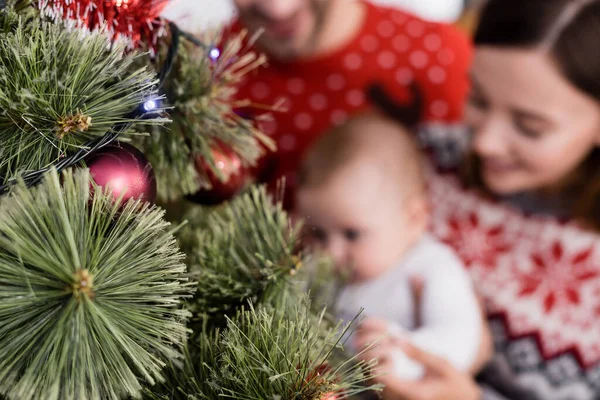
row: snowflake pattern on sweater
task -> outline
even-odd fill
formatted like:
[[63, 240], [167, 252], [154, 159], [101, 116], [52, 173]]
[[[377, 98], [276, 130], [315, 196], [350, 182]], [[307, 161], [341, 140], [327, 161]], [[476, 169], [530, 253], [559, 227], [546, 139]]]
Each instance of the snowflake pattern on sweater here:
[[[432, 206], [431, 232], [456, 250], [467, 266], [477, 290], [485, 301], [495, 342], [496, 356], [480, 377], [485, 386], [495, 391], [487, 397], [516, 400], [600, 400], [600, 237], [595, 233], [583, 229], [572, 222], [561, 222], [552, 217], [527, 215], [510, 206], [485, 200], [470, 191], [466, 191], [453, 173], [433, 173], [429, 183]], [[461, 129], [433, 130], [431, 126], [420, 132], [421, 142], [425, 144], [437, 162], [443, 159], [445, 171], [460, 158], [462, 145], [454, 146], [455, 152], [448, 152], [448, 144], [461, 134]]]

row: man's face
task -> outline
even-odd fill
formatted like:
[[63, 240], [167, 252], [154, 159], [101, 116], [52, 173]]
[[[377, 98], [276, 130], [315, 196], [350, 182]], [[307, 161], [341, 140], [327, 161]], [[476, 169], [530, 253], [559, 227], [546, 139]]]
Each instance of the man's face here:
[[282, 60], [287, 60], [303, 56], [310, 56], [322, 32], [331, 3], [336, 0], [234, 0], [239, 12], [240, 19], [244, 25], [252, 33], [264, 28], [263, 34], [258, 38], [258, 44], [270, 57]]

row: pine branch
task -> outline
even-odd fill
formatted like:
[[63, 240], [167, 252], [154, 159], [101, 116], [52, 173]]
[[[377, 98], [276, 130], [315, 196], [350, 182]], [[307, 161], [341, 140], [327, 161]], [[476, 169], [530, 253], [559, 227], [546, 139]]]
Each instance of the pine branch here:
[[3, 35], [13, 31], [19, 24], [19, 20], [27, 21], [31, 21], [40, 17], [39, 13], [33, 5], [33, 0], [5, 0], [5, 7], [0, 12], [0, 34]]
[[[0, 107], [3, 111], [0, 115], [0, 179], [5, 181], [25, 172], [38, 170], [78, 150], [87, 142], [106, 133], [117, 123], [133, 121], [127, 114], [139, 107], [150, 97], [156, 97], [157, 80], [154, 73], [145, 68], [131, 69], [137, 55], [122, 56], [123, 47], [117, 44], [109, 51], [109, 40], [100, 33], [85, 33], [38, 20], [34, 23], [19, 22], [13, 31], [0, 36]], [[151, 120], [151, 123], [159, 123], [163, 120]]]
[[318, 400], [334, 394], [340, 399], [350, 397], [368, 389], [364, 384], [373, 363], [357, 362], [355, 358], [348, 359], [341, 355], [340, 340], [347, 332], [339, 325], [332, 328], [318, 315], [314, 315], [307, 296], [292, 296], [283, 297], [277, 304], [254, 308], [240, 314], [238, 318], [229, 320], [228, 329], [224, 332], [221, 347], [222, 354], [219, 373], [222, 397], [248, 400], [271, 399], [287, 399]]
[[[217, 143], [223, 144], [239, 155], [245, 165], [253, 165], [266, 149], [274, 149], [274, 143], [257, 128], [256, 123], [237, 116], [232, 109], [240, 107], [242, 103], [234, 99], [237, 91], [237, 86], [246, 73], [261, 66], [265, 61], [264, 57], [248, 51], [243, 47], [244, 35], [228, 40], [222, 48], [221, 55], [216, 60], [210, 57], [211, 46], [199, 47], [183, 39], [180, 45], [176, 62], [170, 75], [164, 86], [169, 103], [174, 107], [171, 116], [173, 123], [166, 132], [150, 128], [152, 134], [148, 137], [140, 137], [140, 145], [154, 167], [157, 177], [159, 198], [163, 201], [174, 201], [186, 195], [195, 193], [202, 188], [210, 188], [210, 179], [204, 172], [198, 171], [195, 165], [195, 159], [200, 158], [205, 159], [216, 175], [222, 179], [213, 159], [211, 151]], [[218, 42], [220, 38], [207, 36], [202, 39], [204, 43]], [[258, 117], [259, 120], [271, 118], [267, 113]]]
[[[366, 390], [365, 380], [372, 364], [357, 363], [356, 359], [343, 353], [341, 338], [346, 338], [351, 325], [342, 328], [323, 308], [323, 304], [330, 301], [333, 281], [331, 263], [321, 257], [305, 258], [309, 265], [303, 266], [295, 251], [297, 230], [291, 229], [286, 213], [267, 196], [264, 187], [252, 190], [211, 214], [197, 207], [187, 215], [194, 217], [179, 235], [179, 242], [188, 252], [192, 273], [198, 281], [198, 291], [188, 307], [194, 312], [194, 332], [186, 350], [184, 363], [172, 363], [166, 384], [147, 392], [146, 397], [152, 400], [198, 400], [224, 398], [247, 399], [320, 399], [334, 393], [340, 400]], [[319, 304], [308, 302], [307, 292], [318, 294]]]
[[287, 215], [279, 203], [275, 205], [263, 187], [249, 189], [248, 193], [240, 196], [217, 212], [208, 214], [204, 228], [197, 229], [192, 225], [183, 229], [179, 237], [179, 243], [188, 256], [188, 263], [191, 272], [199, 284], [196, 296], [189, 306], [196, 315], [210, 314], [214, 316], [232, 312], [250, 300], [258, 300], [268, 287], [290, 276], [299, 259], [295, 252], [297, 244], [297, 230], [290, 226]]
[[146, 388], [143, 399], [152, 400], [213, 400], [219, 397], [218, 375], [217, 375], [220, 352], [221, 331], [217, 329], [209, 329], [208, 324], [205, 323], [195, 335], [193, 340], [189, 340], [183, 351], [184, 357], [182, 361], [172, 362], [167, 369], [166, 381], [156, 387]]
[[199, 400], [225, 398], [252, 400], [274, 399], [289, 400], [318, 400], [334, 394], [339, 399], [345, 399], [368, 390], [380, 390], [380, 385], [369, 386], [365, 383], [375, 362], [359, 362], [356, 357], [346, 357], [341, 347], [341, 338], [348, 335], [348, 326], [332, 325], [324, 319], [324, 309], [317, 315], [306, 294], [283, 290], [273, 301], [247, 310], [240, 308], [234, 317], [227, 319], [227, 326], [222, 332], [208, 330], [206, 325], [193, 344], [188, 345], [183, 364], [173, 365], [166, 384], [157, 389], [148, 390], [145, 397], [150, 400]]
[[[315, 312], [320, 312], [324, 307], [328, 310], [332, 311], [336, 309], [340, 291], [343, 287], [343, 281], [336, 272], [333, 260], [328, 256], [319, 252], [309, 251], [305, 251], [302, 262], [302, 266], [294, 276], [293, 282], [295, 290], [299, 293], [309, 293]], [[332, 323], [338, 319], [333, 313], [325, 315]]]
[[112, 195], [95, 188], [94, 195], [90, 195], [89, 174], [85, 169], [59, 177], [55, 171], [50, 172], [40, 186], [29, 190], [19, 185], [11, 194], [0, 199], [0, 392], [12, 400], [47, 400], [118, 399], [128, 396], [138, 397], [144, 383], [152, 384], [163, 379], [161, 371], [166, 363], [180, 356], [180, 348], [186, 333], [185, 322], [189, 314], [181, 308], [181, 302], [192, 291], [185, 275], [184, 255], [179, 252], [173, 235], [159, 210], [146, 204], [131, 201], [125, 205], [113, 204]]

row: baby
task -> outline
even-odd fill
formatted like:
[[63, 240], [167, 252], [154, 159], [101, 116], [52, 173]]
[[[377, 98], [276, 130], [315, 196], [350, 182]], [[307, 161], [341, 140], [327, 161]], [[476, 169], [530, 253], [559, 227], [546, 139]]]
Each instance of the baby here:
[[[337, 271], [347, 279], [336, 302], [338, 315], [342, 318], [353, 318], [363, 307], [365, 316], [386, 321], [388, 334], [398, 335], [420, 348], [445, 358], [458, 368], [466, 371], [475, 359], [482, 331], [480, 310], [470, 279], [461, 262], [451, 249], [426, 233], [428, 214], [425, 182], [420, 153], [410, 134], [395, 122], [376, 115], [365, 115], [353, 119], [322, 137], [305, 156], [298, 176], [297, 211], [306, 221], [308, 240], [324, 249], [333, 259]], [[419, 379], [423, 374], [423, 368], [399, 352], [392, 355], [394, 373], [403, 379]], [[413, 277], [419, 277], [424, 284], [420, 302], [420, 326], [415, 326], [415, 307], [410, 282]]]

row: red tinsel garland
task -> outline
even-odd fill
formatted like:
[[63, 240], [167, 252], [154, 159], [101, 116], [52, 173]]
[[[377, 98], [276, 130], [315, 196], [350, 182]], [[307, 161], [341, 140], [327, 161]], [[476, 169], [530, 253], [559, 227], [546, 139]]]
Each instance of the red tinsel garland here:
[[164, 33], [165, 21], [159, 17], [169, 0], [39, 0], [39, 7], [42, 11], [56, 19], [63, 19], [73, 21], [77, 27], [89, 29], [90, 31], [104, 29], [111, 35], [114, 40], [124, 37], [129, 41], [129, 49], [139, 48], [142, 43], [149, 47], [151, 51], [155, 49], [159, 37]]

